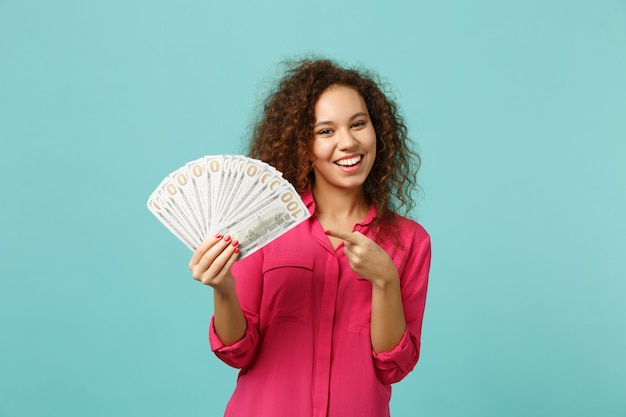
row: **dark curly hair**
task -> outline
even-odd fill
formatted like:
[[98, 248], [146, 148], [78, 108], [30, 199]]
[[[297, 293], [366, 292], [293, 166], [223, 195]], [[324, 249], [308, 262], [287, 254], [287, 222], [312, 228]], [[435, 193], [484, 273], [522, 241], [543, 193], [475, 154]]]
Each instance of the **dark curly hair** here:
[[283, 63], [286, 67], [284, 74], [264, 101], [261, 113], [253, 128], [249, 152], [251, 157], [267, 162], [282, 172], [285, 178], [300, 192], [311, 189], [315, 180], [310, 159], [310, 149], [314, 137], [315, 105], [323, 92], [333, 85], [340, 85], [353, 88], [363, 97], [376, 133], [376, 159], [364, 186], [364, 192], [367, 203], [376, 207], [377, 216], [373, 223], [375, 227], [386, 221], [394, 221], [395, 213], [406, 214], [414, 207], [413, 193], [418, 187], [416, 177], [420, 164], [419, 155], [409, 147], [407, 129], [394, 101], [388, 97], [383, 90], [378, 76], [367, 70], [344, 68], [328, 59], [306, 59]]

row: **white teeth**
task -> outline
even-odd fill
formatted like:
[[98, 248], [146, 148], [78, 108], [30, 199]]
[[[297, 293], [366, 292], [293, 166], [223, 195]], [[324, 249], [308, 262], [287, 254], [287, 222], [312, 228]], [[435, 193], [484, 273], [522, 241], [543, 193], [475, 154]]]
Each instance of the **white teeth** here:
[[361, 161], [362, 157], [363, 156], [357, 156], [352, 158], [340, 160], [335, 162], [337, 165], [344, 166], [351, 166], [356, 164]]

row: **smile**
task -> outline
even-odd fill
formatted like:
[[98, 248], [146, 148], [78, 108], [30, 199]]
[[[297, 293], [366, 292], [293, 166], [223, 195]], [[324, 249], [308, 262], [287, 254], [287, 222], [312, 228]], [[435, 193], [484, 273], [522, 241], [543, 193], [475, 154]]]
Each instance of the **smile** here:
[[342, 159], [335, 162], [335, 164], [344, 167], [348, 167], [353, 166], [357, 164], [361, 161], [363, 156], [359, 155], [351, 158]]

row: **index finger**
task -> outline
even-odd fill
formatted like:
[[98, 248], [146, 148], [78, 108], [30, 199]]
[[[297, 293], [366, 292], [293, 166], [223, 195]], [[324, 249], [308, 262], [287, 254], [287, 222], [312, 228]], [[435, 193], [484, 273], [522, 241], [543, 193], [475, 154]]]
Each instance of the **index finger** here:
[[341, 239], [350, 243], [357, 243], [358, 237], [357, 239], [357, 234], [354, 232], [350, 233], [337, 231], [327, 230], [325, 232], [326, 235], [334, 237]]

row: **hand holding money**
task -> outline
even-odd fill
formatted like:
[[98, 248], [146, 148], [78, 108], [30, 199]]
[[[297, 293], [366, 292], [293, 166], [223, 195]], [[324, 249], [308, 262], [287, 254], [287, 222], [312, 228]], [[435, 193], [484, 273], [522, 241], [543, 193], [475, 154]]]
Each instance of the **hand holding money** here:
[[234, 292], [235, 286], [234, 278], [229, 271], [239, 255], [238, 241], [233, 239], [228, 235], [224, 237], [219, 234], [208, 239], [197, 247], [190, 261], [189, 265], [194, 279], [214, 288], [217, 291], [224, 293]]

